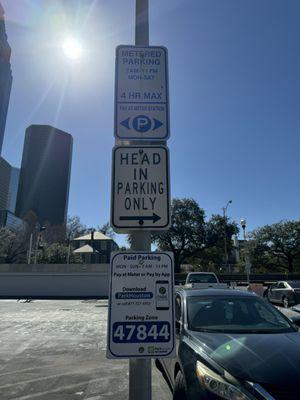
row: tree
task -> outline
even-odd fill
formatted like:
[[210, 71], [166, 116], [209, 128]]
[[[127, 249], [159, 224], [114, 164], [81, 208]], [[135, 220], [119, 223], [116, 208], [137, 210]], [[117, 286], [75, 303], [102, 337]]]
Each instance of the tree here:
[[160, 250], [167, 251], [172, 251], [174, 255], [175, 272], [180, 272], [180, 266], [186, 259], [195, 255], [199, 250], [205, 239], [205, 217], [204, 210], [200, 208], [196, 201], [188, 198], [178, 199], [174, 198], [172, 202], [171, 207], [171, 225], [168, 231], [161, 233], [153, 234], [153, 242], [158, 246]]
[[22, 231], [15, 231], [11, 230], [6, 227], [2, 227], [0, 230], [0, 262], [9, 264], [14, 263], [22, 263], [26, 262], [27, 247], [26, 245], [27, 243], [25, 235]]
[[109, 222], [106, 223], [99, 227], [99, 225], [97, 229], [97, 230], [101, 232], [105, 235], [111, 238], [114, 238], [115, 234], [112, 228], [111, 227]]
[[208, 265], [211, 267], [214, 266], [218, 273], [225, 260], [225, 234], [226, 236], [226, 249], [227, 255], [230, 255], [233, 247], [232, 237], [239, 233], [239, 228], [235, 222], [231, 222], [228, 217], [224, 217], [215, 213], [206, 224], [206, 238], [205, 243], [206, 245], [203, 251], [199, 256], [199, 260], [203, 266]]
[[25, 223], [26, 229], [26, 235], [29, 237], [31, 233], [35, 231], [38, 221], [37, 215], [31, 210], [27, 212], [23, 218], [22, 218]]
[[[42, 242], [49, 244], [58, 243], [62, 243], [65, 241], [66, 233], [66, 226], [62, 224], [63, 225], [53, 225], [47, 222], [42, 226], [46, 229], [44, 230], [43, 230], [41, 234]], [[36, 232], [37, 235], [39, 231], [37, 227]]]
[[79, 237], [88, 233], [89, 231], [85, 225], [83, 224], [78, 216], [68, 216], [66, 228], [66, 236], [68, 240], [72, 240], [77, 237]]
[[72, 247], [69, 249], [68, 245], [60, 243], [54, 243], [47, 246], [47, 245], [41, 250], [38, 251], [37, 260], [37, 264], [66, 264], [68, 261], [68, 255], [70, 251], [69, 263], [82, 263], [81, 257], [77, 254], [73, 253], [74, 249]]
[[292, 274], [295, 270], [297, 261], [299, 260], [300, 254], [300, 221], [281, 221], [271, 225], [266, 225], [253, 231], [249, 235], [250, 241], [251, 243], [250, 250], [252, 258], [256, 265], [260, 263], [269, 269], [286, 269]]
[[[208, 255], [213, 253], [212, 248], [224, 249], [224, 218], [218, 215], [213, 215], [207, 223], [205, 220], [205, 212], [197, 203], [194, 199], [185, 198], [183, 199], [173, 199], [171, 207], [171, 226], [169, 230], [163, 233], [157, 233], [153, 235], [153, 242], [158, 246], [160, 250], [168, 251], [172, 251], [174, 254], [175, 272], [179, 272], [181, 264], [187, 260], [197, 260], [198, 263], [205, 259]], [[226, 217], [225, 223], [228, 248], [229, 253], [231, 245], [231, 236], [239, 231], [235, 223], [230, 223]], [[214, 253], [218, 255], [217, 261], [219, 264], [220, 258], [220, 251]]]
[[224, 239], [226, 231], [226, 244], [227, 254], [230, 255], [233, 247], [232, 236], [237, 234], [239, 230], [237, 224], [222, 216], [217, 214], [212, 216], [205, 224], [205, 238], [200, 250], [192, 257], [188, 261], [188, 263], [193, 265], [195, 270], [220, 272], [225, 260], [225, 241]]

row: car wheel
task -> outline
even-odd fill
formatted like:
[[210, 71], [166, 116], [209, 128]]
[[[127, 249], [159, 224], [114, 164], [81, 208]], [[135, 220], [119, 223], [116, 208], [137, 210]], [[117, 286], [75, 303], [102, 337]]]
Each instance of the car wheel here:
[[289, 300], [288, 298], [284, 296], [282, 299], [282, 303], [284, 308], [289, 308], [290, 304]]
[[188, 400], [185, 383], [184, 381], [184, 377], [181, 371], [179, 371], [176, 376], [174, 384], [173, 396], [173, 400]]

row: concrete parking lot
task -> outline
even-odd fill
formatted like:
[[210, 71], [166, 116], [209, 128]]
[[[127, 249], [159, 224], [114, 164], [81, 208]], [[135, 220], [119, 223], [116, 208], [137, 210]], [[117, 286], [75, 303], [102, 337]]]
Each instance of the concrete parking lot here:
[[[96, 301], [92, 300], [83, 301], [75, 300], [37, 300], [29, 302], [12, 300], [0, 300], [0, 400], [93, 400], [108, 399], [121, 400], [128, 398], [128, 360], [106, 360], [106, 344], [107, 301], [103, 300]], [[167, 385], [153, 365], [153, 400], [170, 400], [172, 396]]]

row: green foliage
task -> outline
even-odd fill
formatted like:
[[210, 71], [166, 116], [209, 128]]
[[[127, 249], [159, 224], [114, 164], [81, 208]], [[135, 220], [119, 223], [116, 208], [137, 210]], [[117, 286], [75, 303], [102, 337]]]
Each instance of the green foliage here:
[[78, 255], [73, 253], [74, 249], [65, 244], [54, 243], [44, 247], [43, 249], [38, 251], [37, 260], [37, 264], [66, 264], [68, 261], [68, 254], [70, 254], [69, 262], [70, 264], [75, 263], [82, 263], [82, 258]]
[[298, 267], [299, 269], [300, 249], [300, 221], [281, 221], [271, 225], [264, 226], [255, 230], [249, 234], [249, 249], [253, 266], [257, 269], [263, 269], [274, 272], [281, 271], [295, 272]]
[[[68, 217], [67, 226], [45, 224], [45, 230], [40, 231], [35, 215], [29, 212], [26, 218], [29, 227], [26, 232], [13, 231], [7, 228], [0, 228], [0, 263], [27, 263], [27, 255], [29, 248], [29, 240], [31, 232], [33, 237], [32, 246], [31, 262], [34, 262], [37, 240], [43, 247], [37, 251], [37, 263], [46, 263], [57, 264], [67, 263], [69, 253], [69, 263], [82, 263], [81, 256], [73, 253], [74, 249], [71, 245], [69, 250], [69, 244], [75, 238], [86, 234], [90, 232], [82, 222], [78, 216]], [[114, 234], [108, 222], [98, 229], [108, 236], [113, 238]]]
[[[238, 228], [235, 223], [231, 223], [226, 219], [218, 215], [213, 215], [207, 223], [205, 220], [205, 212], [194, 199], [185, 198], [183, 199], [173, 199], [171, 209], [171, 226], [169, 230], [162, 233], [153, 234], [153, 241], [157, 246], [161, 250], [174, 252], [175, 271], [179, 273], [181, 264], [188, 260], [195, 264], [203, 263], [206, 265], [210, 264], [210, 269], [214, 263], [217, 269], [224, 256], [224, 236], [226, 230], [227, 244], [227, 251], [230, 252], [231, 246], [231, 237], [238, 232]], [[223, 250], [223, 256], [221, 255]]]
[[204, 243], [205, 237], [204, 219], [205, 217], [204, 210], [200, 208], [195, 200], [186, 198], [182, 199], [178, 199], [174, 198], [172, 202], [171, 209], [171, 225], [168, 231], [161, 233], [153, 234], [153, 242], [157, 245], [160, 250], [167, 251], [171, 251], [174, 253], [175, 271], [180, 271], [180, 266], [186, 259], [191, 257], [196, 254], [200, 247]]

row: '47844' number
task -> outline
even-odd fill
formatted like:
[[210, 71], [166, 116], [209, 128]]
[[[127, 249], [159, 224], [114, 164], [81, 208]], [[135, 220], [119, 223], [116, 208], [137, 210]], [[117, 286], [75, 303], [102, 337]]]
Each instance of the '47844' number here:
[[113, 341], [116, 343], [121, 343], [128, 342], [132, 343], [145, 342], [151, 343], [156, 342], [166, 342], [170, 341], [170, 326], [169, 322], [165, 321], [161, 321], [159, 322], [143, 322], [145, 323], [137, 322], [128, 323], [126, 322], [117, 322], [113, 324]]

